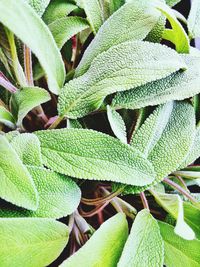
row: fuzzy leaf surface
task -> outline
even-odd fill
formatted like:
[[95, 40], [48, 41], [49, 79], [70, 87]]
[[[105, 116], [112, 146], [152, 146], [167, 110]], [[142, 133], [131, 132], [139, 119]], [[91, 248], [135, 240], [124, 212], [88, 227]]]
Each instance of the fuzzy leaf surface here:
[[192, 38], [196, 38], [200, 37], [200, 31], [199, 27], [200, 23], [200, 1], [198, 0], [193, 0], [191, 4], [191, 7], [188, 19], [188, 27], [190, 35]]

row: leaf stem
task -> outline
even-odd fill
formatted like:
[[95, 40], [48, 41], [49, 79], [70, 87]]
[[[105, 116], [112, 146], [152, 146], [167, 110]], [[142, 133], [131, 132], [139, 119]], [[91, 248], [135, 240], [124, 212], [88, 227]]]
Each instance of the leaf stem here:
[[61, 122], [64, 118], [64, 116], [60, 117], [58, 115], [58, 118], [52, 123], [48, 129], [55, 129]]
[[31, 51], [25, 44], [24, 46], [24, 67], [26, 79], [29, 86], [34, 86], [33, 78], [32, 63], [32, 58]]
[[144, 192], [141, 192], [140, 195], [140, 197], [142, 201], [143, 205], [145, 209], [150, 210], [149, 207], [148, 201], [146, 197]]

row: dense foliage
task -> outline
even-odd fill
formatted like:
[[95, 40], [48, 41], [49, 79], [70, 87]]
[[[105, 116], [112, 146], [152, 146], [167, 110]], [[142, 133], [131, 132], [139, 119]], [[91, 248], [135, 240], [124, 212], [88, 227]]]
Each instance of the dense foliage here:
[[200, 0], [193, 0], [188, 19], [172, 7], [181, 1], [173, 0], [41, 0], [0, 0], [0, 203], [0, 267], [37, 267], [51, 266], [74, 267], [163, 267], [200, 267], [200, 261], [200, 166], [193, 164], [200, 156], [200, 51], [194, 47], [195, 39], [200, 37]]

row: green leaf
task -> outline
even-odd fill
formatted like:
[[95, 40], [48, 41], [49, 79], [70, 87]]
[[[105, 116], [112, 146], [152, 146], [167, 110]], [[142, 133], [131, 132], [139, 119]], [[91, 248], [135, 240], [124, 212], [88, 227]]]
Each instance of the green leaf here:
[[189, 203], [185, 202], [184, 205], [184, 216], [185, 220], [190, 227], [192, 228], [195, 233], [197, 238], [200, 239], [200, 223], [199, 225], [200, 219], [200, 209]]
[[200, 1], [198, 0], [193, 0], [191, 4], [191, 7], [190, 12], [188, 18], [188, 27], [189, 33], [191, 38], [196, 38], [200, 37], [200, 31], [199, 27], [200, 21]]
[[45, 102], [49, 101], [51, 98], [48, 92], [45, 90], [41, 88], [37, 87], [26, 87], [12, 95], [12, 100], [11, 98], [12, 103], [11, 108], [13, 115], [17, 121], [17, 125], [20, 126], [21, 125], [23, 120], [28, 113], [29, 112], [34, 108]]
[[173, 102], [169, 102], [156, 108], [154, 112], [148, 117], [142, 125], [136, 132], [133, 137], [131, 141], [131, 145], [135, 148], [139, 150], [148, 157], [149, 154], [152, 150], [161, 137], [169, 121], [173, 108]]
[[0, 217], [34, 217], [55, 218], [59, 218], [64, 217], [74, 212], [77, 208], [80, 202], [81, 194], [80, 190], [76, 184], [70, 178], [65, 176], [43, 168], [33, 167], [27, 167], [34, 181], [39, 194], [40, 199], [38, 209], [35, 211], [29, 211], [11, 206], [5, 205], [1, 205], [0, 212]]
[[147, 83], [151, 81], [163, 78], [180, 69], [185, 68], [185, 64], [179, 55], [173, 50], [163, 45], [140, 41], [131, 41], [112, 47], [107, 51], [101, 54], [93, 61], [91, 66], [85, 74], [78, 78], [73, 80], [66, 84], [60, 95], [58, 108], [60, 116], [66, 116], [73, 119], [82, 117], [91, 112], [97, 110], [106, 96], [115, 92], [128, 90]]
[[[148, 106], [151, 106], [165, 103], [165, 102], [173, 100], [182, 100], [194, 96], [200, 92], [200, 66], [199, 51], [197, 55], [184, 55], [183, 58], [188, 67], [186, 71], [182, 71], [176, 72], [167, 77], [163, 79], [152, 82], [147, 84], [125, 92], [121, 92], [117, 93], [113, 100], [112, 105], [113, 108], [117, 109], [121, 108], [136, 109]], [[187, 89], [190, 88], [190, 90]]]
[[[84, 266], [91, 267], [97, 266], [116, 267], [128, 235], [128, 225], [124, 214], [120, 213], [114, 216], [101, 225], [99, 229], [95, 232], [85, 245], [68, 259], [61, 264], [60, 267], [82, 267], [84, 261]], [[96, 253], [90, 253], [94, 251]]]
[[7, 201], [19, 206], [32, 210], [36, 210], [38, 206], [38, 196], [33, 180], [26, 167], [22, 163], [20, 159], [15, 151], [4, 136], [0, 136], [0, 174], [1, 178], [0, 197]]
[[107, 114], [110, 125], [112, 130], [116, 137], [124, 143], [125, 143], [126, 145], [127, 141], [126, 127], [124, 122], [123, 119], [119, 113], [114, 110], [108, 105], [107, 108]]
[[163, 35], [164, 29], [165, 31], [166, 20], [165, 16], [161, 15], [159, 19], [155, 26], [153, 28], [149, 33], [145, 39], [147, 41], [156, 43], [160, 43]]
[[85, 0], [77, 0], [77, 5], [78, 5], [83, 8], [86, 14], [87, 18], [88, 21], [94, 34], [96, 34], [103, 23], [104, 21], [103, 15], [103, 11], [101, 8], [100, 4], [98, 0], [89, 0], [91, 1]]
[[180, 2], [182, 1], [180, 0], [166, 0], [166, 4], [170, 6], [171, 7], [172, 7], [179, 3]]
[[164, 244], [161, 236], [159, 227], [157, 222], [147, 210], [143, 210], [138, 213], [131, 229], [131, 231], [122, 253], [122, 255], [117, 266], [120, 267], [128, 267], [132, 266], [137, 267], [145, 266], [152, 267], [158, 267], [163, 266], [164, 258]]
[[187, 240], [183, 239], [175, 234], [174, 232], [174, 228], [166, 223], [160, 222], [159, 223], [161, 234], [164, 240], [165, 252], [165, 265], [169, 267], [175, 267], [173, 266], [180, 267], [199, 267], [200, 263], [200, 256], [199, 252], [200, 246], [200, 241], [198, 240]]
[[53, 93], [58, 94], [59, 90], [63, 85], [65, 78], [65, 73], [64, 64], [62, 60], [61, 55], [51, 34], [48, 28], [30, 6], [29, 6], [22, 0], [14, 1], [16, 0], [9, 0], [5, 1], [0, 1], [0, 8], [1, 12], [0, 17], [0, 22], [4, 24], [8, 28], [29, 47], [38, 58], [47, 76], [49, 88]]
[[15, 121], [12, 115], [5, 107], [1, 106], [0, 107], [0, 123], [2, 123], [6, 125], [8, 127], [12, 129], [15, 129], [16, 128], [15, 123]]
[[25, 2], [29, 3], [30, 6], [35, 10], [37, 14], [41, 17], [45, 11], [45, 10], [47, 7], [50, 1], [51, 0], [25, 0]]
[[51, 32], [57, 44], [59, 49], [61, 49], [66, 42], [72, 37], [78, 33], [88, 28], [89, 26], [87, 20], [84, 19], [80, 17], [78, 17], [72, 16], [74, 17], [70, 17], [62, 18], [58, 19], [52, 23], [48, 25]]
[[43, 166], [42, 163], [41, 151], [40, 144], [39, 140], [36, 135], [28, 133], [24, 133], [13, 138], [11, 142], [11, 146], [14, 148], [22, 162], [26, 165], [38, 166], [39, 167]]
[[157, 203], [166, 210], [169, 214], [173, 216], [173, 218], [177, 220], [176, 225], [174, 229], [175, 233], [181, 237], [187, 240], [193, 240], [195, 237], [195, 235], [193, 231], [185, 221], [184, 218], [183, 202], [179, 195], [175, 195], [169, 194], [159, 193], [153, 190], [151, 190], [151, 192], [153, 195]]
[[125, 4], [125, 0], [108, 0], [107, 3], [109, 10], [109, 15], [111, 15], [116, 12], [119, 8]]
[[171, 41], [175, 44], [177, 52], [182, 53], [189, 53], [190, 49], [190, 46], [189, 39], [184, 29], [181, 24], [177, 19], [172, 9], [165, 4], [159, 1], [154, 5], [166, 16], [166, 17], [169, 21], [171, 25], [172, 29], [170, 30], [168, 29], [164, 32], [163, 37], [165, 39]]
[[87, 71], [90, 66], [92, 62], [98, 55], [107, 50], [113, 46], [121, 44], [127, 41], [142, 40], [144, 39], [156, 24], [160, 16], [160, 12], [152, 6], [152, 1], [146, 0], [136, 0], [129, 3], [125, 4], [112, 15], [102, 26], [94, 39], [89, 46], [85, 52], [81, 61], [76, 70], [75, 75], [77, 77], [83, 75]]
[[75, 9], [77, 8], [77, 6], [71, 3], [66, 1], [67, 0], [52, 0], [48, 6], [43, 16], [43, 20], [44, 20], [46, 24], [49, 24], [53, 22], [58, 19], [65, 17], [69, 14]]
[[145, 159], [141, 153], [118, 140], [108, 135], [91, 130], [81, 129], [61, 129], [57, 130], [38, 131], [36, 134], [40, 140], [44, 165], [55, 171], [74, 177], [83, 179], [96, 180], [116, 181], [139, 186], [151, 183], [155, 177], [154, 171], [150, 163]]
[[28, 267], [43, 266], [47, 266], [57, 258], [60, 254], [66, 245], [68, 241], [69, 232], [68, 227], [61, 223], [50, 219], [43, 219], [21, 218], [17, 218], [15, 219], [0, 219], [0, 261], [2, 266], [7, 267], [13, 266], [14, 267], [21, 266]]

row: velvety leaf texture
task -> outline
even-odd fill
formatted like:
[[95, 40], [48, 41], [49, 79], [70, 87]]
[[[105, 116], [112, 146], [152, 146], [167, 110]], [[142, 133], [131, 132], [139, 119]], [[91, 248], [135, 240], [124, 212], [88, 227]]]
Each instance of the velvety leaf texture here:
[[0, 136], [0, 172], [1, 182], [0, 193], [0, 197], [7, 201], [19, 206], [32, 210], [36, 210], [38, 206], [38, 194], [32, 178], [27, 169], [22, 163], [20, 159], [15, 151], [4, 136]]
[[51, 0], [25, 0], [36, 12], [39, 16], [42, 16], [44, 12], [50, 1]]
[[200, 1], [198, 0], [193, 0], [192, 2], [190, 11], [188, 19], [188, 26], [189, 32], [191, 37], [194, 38], [200, 37], [200, 31], [199, 27], [200, 19]]
[[74, 254], [68, 259], [61, 264], [60, 267], [82, 267], [83, 265], [88, 267], [101, 266], [112, 267], [116, 267], [124, 245], [126, 241], [128, 234], [128, 225], [126, 219], [124, 215], [119, 213], [108, 220], [100, 226], [100, 227], [87, 242], [79, 251]]
[[145, 266], [152, 267], [159, 267], [163, 266], [164, 258], [164, 244], [160, 232], [159, 226], [157, 222], [147, 210], [143, 210], [138, 213], [134, 222], [129, 236], [126, 243], [121, 257], [117, 266], [120, 267], [128, 267], [132, 266], [137, 267]]
[[7, 27], [30, 48], [33, 52], [38, 58], [47, 76], [49, 88], [53, 93], [58, 94], [59, 90], [63, 85], [65, 77], [65, 73], [64, 64], [62, 60], [61, 55], [51, 34], [48, 28], [31, 7], [22, 0], [14, 1], [16, 0], [8, 0], [6, 1], [0, 1], [0, 8], [1, 12], [0, 17], [0, 21]]
[[0, 261], [2, 266], [7, 267], [13, 266], [14, 267], [22, 266], [31, 267], [36, 267], [34, 266], [42, 267], [47, 266], [57, 258], [62, 251], [66, 245], [68, 241], [69, 232], [68, 227], [61, 223], [50, 219], [19, 218], [10, 219], [8, 218], [2, 219], [1, 217], [0, 222]]
[[178, 54], [173, 50], [163, 45], [140, 41], [131, 41], [112, 47], [107, 51], [101, 54], [93, 61], [91, 66], [87, 72], [82, 76], [67, 83], [61, 93], [59, 100], [59, 104], [58, 108], [60, 116], [66, 116], [69, 118], [76, 118], [81, 117], [97, 109], [101, 104], [104, 98], [108, 95], [118, 91], [124, 91], [148, 83], [148, 82], [163, 78], [178, 70], [186, 67], [186, 65]]
[[6, 205], [1, 206], [0, 211], [0, 217], [32, 217], [55, 218], [60, 218], [68, 215], [75, 211], [79, 204], [81, 195], [80, 189], [78, 187], [75, 182], [74, 182], [68, 177], [54, 172], [43, 168], [33, 167], [28, 166], [28, 169], [34, 181], [39, 194], [39, 205], [37, 211], [30, 211]]
[[93, 60], [101, 53], [108, 50], [111, 46], [118, 45], [127, 41], [139, 40], [143, 40], [156, 24], [161, 13], [152, 6], [152, 1], [146, 0], [137, 0], [131, 2], [124, 5], [111, 16], [102, 26], [92, 42], [85, 52], [81, 61], [75, 72], [76, 77], [80, 76], [86, 72], [90, 66]]
[[129, 184], [142, 186], [150, 183], [155, 179], [155, 174], [151, 164], [148, 160], [145, 159], [141, 153], [118, 140], [108, 135], [91, 130], [81, 129], [63, 129], [59, 130], [38, 131], [36, 133], [41, 143], [43, 161], [44, 165], [55, 171], [74, 177], [92, 180], [102, 180], [122, 182]]

